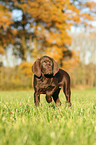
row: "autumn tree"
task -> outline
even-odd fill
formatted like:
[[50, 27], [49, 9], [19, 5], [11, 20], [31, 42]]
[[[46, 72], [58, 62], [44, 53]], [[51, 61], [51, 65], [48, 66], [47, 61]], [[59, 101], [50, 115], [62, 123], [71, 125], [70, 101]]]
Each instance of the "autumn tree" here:
[[[12, 22], [11, 19], [11, 14], [5, 6], [0, 3], [0, 53], [3, 54], [4, 54], [4, 49], [2, 48], [6, 47], [6, 45], [8, 41], [11, 37], [10, 32], [9, 34], [10, 28], [9, 27]], [[6, 39], [6, 36], [9, 35], [9, 39]]]
[[[36, 58], [40, 56], [45, 54], [49, 55], [58, 61], [61, 66], [65, 65], [69, 67], [70, 64], [76, 65], [76, 58], [78, 62], [78, 55], [73, 51], [69, 50], [69, 46], [71, 45], [71, 37], [68, 32], [70, 31], [71, 26], [81, 24], [89, 27], [89, 23], [88, 25], [89, 20], [93, 20], [91, 9], [92, 12], [92, 8], [91, 3], [84, 2], [76, 0], [35, 0], [31, 1], [19, 0], [12, 0], [8, 1], [4, 0], [3, 1], [1, 0], [1, 7], [2, 7], [6, 8], [7, 13], [5, 13], [5, 9], [2, 9], [2, 21], [0, 21], [0, 33], [3, 35], [3, 30], [5, 30], [4, 35], [5, 36], [0, 36], [2, 37], [0, 45], [4, 46], [3, 41], [3, 39], [6, 40], [4, 44], [13, 43], [14, 47], [14, 54], [17, 55], [22, 58], [22, 60], [26, 61], [27, 59], [27, 54], [31, 54], [33, 58]], [[13, 21], [9, 14], [11, 14], [14, 9], [23, 11], [22, 12], [22, 19], [18, 21]], [[90, 10], [87, 12], [82, 12], [81, 10], [85, 8], [87, 8]], [[7, 21], [3, 23], [4, 19], [3, 17], [7, 17]], [[5, 23], [7, 25], [6, 29], [2, 28]], [[73, 59], [68, 59], [71, 58]]]

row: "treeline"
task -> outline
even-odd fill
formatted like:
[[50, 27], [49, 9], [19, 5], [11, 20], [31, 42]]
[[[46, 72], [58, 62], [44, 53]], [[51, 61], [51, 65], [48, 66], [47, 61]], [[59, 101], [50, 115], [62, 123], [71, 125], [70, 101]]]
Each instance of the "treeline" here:
[[28, 89], [32, 88], [32, 75], [31, 68], [30, 66], [26, 66], [26, 64], [24, 65], [16, 66], [12, 68], [5, 67], [1, 66], [3, 67], [0, 67], [0, 90], [7, 90], [18, 89], [22, 90], [20, 89]]
[[[32, 77], [33, 75], [31, 71], [31, 65], [32, 67], [31, 63], [29, 66], [25, 65], [21, 66], [17, 66], [13, 68], [1, 67], [0, 68], [0, 90], [14, 90], [14, 89], [18, 90], [27, 89], [25, 90], [30, 89], [32, 89]], [[84, 87], [92, 87], [96, 86], [96, 65], [94, 64], [82, 65], [84, 64], [79, 64], [78, 67], [74, 68], [71, 73], [69, 71], [71, 78], [71, 87], [74, 88], [80, 88], [81, 86]], [[28, 72], [27, 70], [28, 68]]]
[[73, 88], [76, 87], [74, 88], [85, 87], [95, 87], [96, 85], [96, 64], [91, 64], [91, 63], [87, 65], [81, 64], [79, 64], [79, 66], [75, 68], [74, 69], [71, 74], [71, 84]]

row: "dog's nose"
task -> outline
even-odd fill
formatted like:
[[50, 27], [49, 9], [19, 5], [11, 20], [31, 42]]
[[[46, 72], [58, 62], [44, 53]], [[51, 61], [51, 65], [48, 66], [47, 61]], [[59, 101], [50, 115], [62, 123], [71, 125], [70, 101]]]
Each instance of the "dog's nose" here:
[[50, 68], [47, 70], [52, 71], [52, 69]]

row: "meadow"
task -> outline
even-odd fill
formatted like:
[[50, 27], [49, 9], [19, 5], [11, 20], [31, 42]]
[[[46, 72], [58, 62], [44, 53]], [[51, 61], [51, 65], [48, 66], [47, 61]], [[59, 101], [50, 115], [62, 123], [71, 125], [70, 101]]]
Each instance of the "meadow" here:
[[72, 107], [68, 108], [65, 102], [65, 97], [61, 91], [60, 95], [60, 99], [62, 104], [60, 107], [55, 107], [54, 101], [50, 104], [47, 103], [44, 95], [41, 96], [41, 100], [40, 105], [37, 109], [34, 104], [34, 102], [33, 91], [0, 91], [0, 145], [96, 145], [96, 88], [91, 88], [93, 89], [73, 90], [71, 96], [72, 103]]

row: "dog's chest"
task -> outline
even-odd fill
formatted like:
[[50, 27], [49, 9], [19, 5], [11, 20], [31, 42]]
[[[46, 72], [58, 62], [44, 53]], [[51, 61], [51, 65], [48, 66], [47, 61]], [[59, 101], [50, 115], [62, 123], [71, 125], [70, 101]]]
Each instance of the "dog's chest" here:
[[52, 85], [53, 81], [53, 78], [42, 78], [39, 83], [41, 84], [40, 88], [47, 88], [47, 87]]
[[44, 93], [46, 93], [46, 91], [51, 91], [51, 89], [52, 89], [56, 86], [58, 85], [58, 80], [55, 79], [57, 78], [43, 78], [39, 80], [38, 84], [39, 90], [39, 92]]

